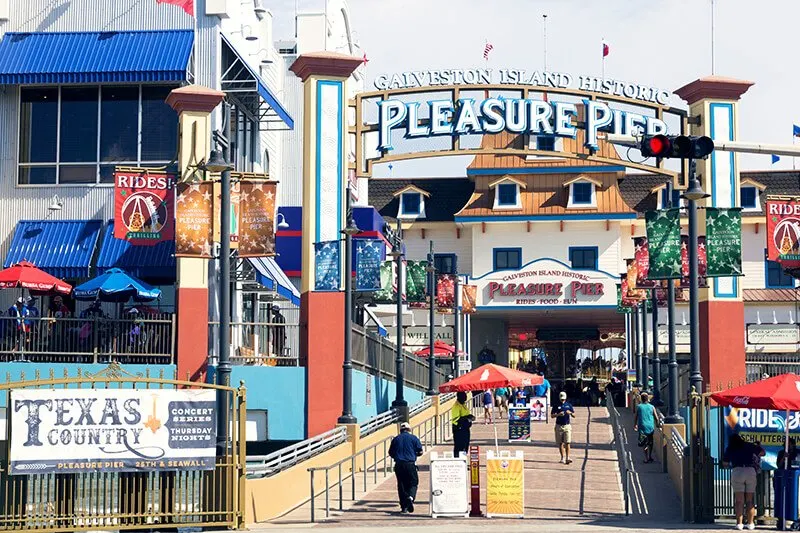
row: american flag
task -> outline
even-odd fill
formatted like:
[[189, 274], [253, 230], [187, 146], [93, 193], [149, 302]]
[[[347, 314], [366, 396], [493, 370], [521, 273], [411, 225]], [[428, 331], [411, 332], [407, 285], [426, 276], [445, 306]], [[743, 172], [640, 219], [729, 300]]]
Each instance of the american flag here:
[[488, 60], [489, 52], [493, 49], [493, 45], [487, 42], [484, 48], [483, 57], [486, 60]]

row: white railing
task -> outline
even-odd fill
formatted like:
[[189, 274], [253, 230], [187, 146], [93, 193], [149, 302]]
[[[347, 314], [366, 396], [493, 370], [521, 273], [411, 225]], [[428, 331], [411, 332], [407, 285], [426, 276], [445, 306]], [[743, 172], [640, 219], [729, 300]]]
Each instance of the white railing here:
[[623, 492], [625, 512], [626, 516], [629, 515], [630, 509], [630, 480], [633, 469], [628, 456], [625, 446], [626, 438], [624, 430], [620, 422], [619, 413], [613, 401], [613, 395], [607, 393], [606, 398], [606, 404], [612, 426], [615, 447], [617, 454], [618, 464], [622, 478]]
[[426, 397], [425, 399], [409, 408], [409, 416], [412, 416], [419, 412], [420, 412], [428, 408], [432, 405], [432, 397]]
[[363, 437], [391, 424], [397, 422], [400, 418], [400, 412], [394, 409], [390, 409], [390, 410], [380, 414], [368, 420], [360, 425], [360, 436]]
[[343, 426], [339, 426], [327, 432], [264, 456], [255, 456], [247, 457], [247, 476], [252, 477], [266, 477], [275, 474], [308, 458], [347, 441], [347, 429]]
[[683, 438], [677, 430], [673, 427], [672, 429], [671, 427], [670, 444], [673, 452], [678, 458], [682, 460], [685, 456], [687, 449], [687, 444]]

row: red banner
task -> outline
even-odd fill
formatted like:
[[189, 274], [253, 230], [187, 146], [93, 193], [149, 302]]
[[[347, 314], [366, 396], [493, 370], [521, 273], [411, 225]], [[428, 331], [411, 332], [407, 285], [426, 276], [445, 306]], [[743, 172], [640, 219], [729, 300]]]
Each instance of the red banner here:
[[646, 299], [646, 290], [635, 288], [635, 284], [638, 277], [637, 261], [634, 259], [627, 259], [626, 262], [627, 267], [626, 269], [627, 273], [626, 277], [627, 281], [627, 297], [634, 301], [641, 301]]
[[635, 280], [635, 287], [639, 289], [651, 289], [656, 287], [656, 281], [648, 279], [649, 265], [649, 256], [648, 241], [646, 237], [638, 237], [633, 239], [635, 251], [634, 256], [636, 264], [637, 276]]
[[243, 180], [240, 185], [239, 214], [239, 244], [238, 253], [239, 257], [262, 257], [275, 255], [275, 230], [274, 225], [276, 192], [277, 182], [253, 181], [247, 181]]
[[[707, 261], [705, 236], [698, 236], [698, 272], [699, 282], [698, 286], [701, 288], [707, 288], [708, 286], [706, 275], [707, 269]], [[681, 239], [681, 249], [682, 271], [681, 288], [689, 288], [689, 271], [688, 248], [688, 236], [682, 234]]]
[[794, 268], [800, 266], [800, 198], [788, 200], [767, 200], [766, 204], [767, 216], [767, 252], [769, 260], [780, 262], [783, 267]]
[[447, 313], [452, 312], [455, 304], [455, 276], [451, 274], [442, 274], [437, 276], [436, 301], [436, 305], [440, 312]]
[[129, 240], [131, 244], [149, 246], [174, 239], [174, 197], [175, 175], [147, 169], [131, 168], [114, 171], [115, 191], [115, 213], [114, 236], [119, 239]]
[[211, 258], [213, 243], [213, 182], [208, 182], [181, 183], [177, 186], [176, 217], [176, 257], [188, 257]]
[[477, 292], [477, 285], [461, 285], [462, 295], [462, 303], [461, 301], [462, 314], [471, 314], [476, 312]]

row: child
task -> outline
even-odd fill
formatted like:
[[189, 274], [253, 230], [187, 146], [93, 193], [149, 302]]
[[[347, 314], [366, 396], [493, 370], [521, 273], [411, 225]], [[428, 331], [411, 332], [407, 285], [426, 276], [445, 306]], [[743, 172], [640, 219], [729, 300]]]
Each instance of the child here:
[[487, 424], [492, 421], [493, 415], [493, 407], [494, 403], [493, 396], [491, 389], [485, 391], [483, 395], [484, 415], [484, 423]]

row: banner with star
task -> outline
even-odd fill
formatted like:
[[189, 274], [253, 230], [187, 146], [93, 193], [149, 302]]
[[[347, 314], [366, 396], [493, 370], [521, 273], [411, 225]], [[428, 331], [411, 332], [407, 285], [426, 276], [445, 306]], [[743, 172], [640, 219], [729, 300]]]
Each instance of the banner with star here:
[[452, 313], [455, 305], [455, 275], [451, 274], [441, 274], [437, 276], [436, 299], [436, 305], [439, 312], [445, 314]]
[[380, 289], [373, 293], [373, 301], [376, 303], [396, 303], [396, 289], [397, 285], [396, 280], [396, 266], [394, 261], [387, 260], [380, 264]]
[[407, 302], [412, 303], [427, 303], [427, 298], [426, 284], [427, 278], [427, 261], [407, 261], [406, 272], [406, 294]]
[[177, 198], [175, 204], [175, 233], [175, 257], [212, 258], [213, 228], [213, 183], [207, 180], [206, 182], [180, 183], [176, 185]]
[[649, 278], [649, 254], [648, 241], [646, 237], [638, 237], [633, 239], [634, 245], [634, 260], [636, 264], [636, 276], [634, 280], [634, 286], [638, 289], [648, 290], [656, 287], [656, 282]]
[[477, 285], [461, 285], [461, 314], [472, 314], [476, 312], [477, 296], [478, 289]]
[[128, 240], [133, 245], [152, 246], [160, 242], [172, 240], [175, 236], [174, 211], [174, 188], [177, 176], [164, 172], [141, 168], [131, 168], [117, 167], [114, 173], [115, 197], [114, 236], [118, 239]]
[[274, 227], [275, 205], [275, 198], [277, 190], [277, 182], [273, 181], [251, 180], [242, 180], [239, 185], [238, 233], [239, 239], [238, 256], [243, 258], [250, 257], [266, 257], [275, 255], [275, 231]]
[[[706, 236], [698, 236], [698, 249], [697, 253], [698, 263], [698, 288], [708, 288], [706, 273], [707, 271]], [[681, 288], [688, 289], [690, 284], [689, 275], [688, 244], [689, 240], [687, 235], [681, 235], [681, 251], [682, 269]]]
[[[241, 184], [239, 179], [234, 179], [231, 183], [230, 200], [230, 205], [228, 211], [228, 215], [230, 218], [230, 246], [232, 250], [238, 248], [239, 240], [239, 217]], [[215, 180], [213, 190], [214, 203], [213, 240], [220, 243], [221, 227], [221, 217], [220, 213], [222, 201], [221, 200], [221, 183]]]
[[640, 301], [646, 299], [646, 290], [637, 288], [636, 285], [636, 281], [638, 277], [637, 262], [635, 259], [626, 259], [626, 276], [628, 288], [627, 293], [627, 297], [635, 301]]
[[382, 288], [381, 279], [381, 275], [383, 243], [378, 239], [355, 239], [355, 274], [356, 278], [355, 291], [370, 292], [378, 291]]
[[681, 275], [681, 245], [680, 222], [680, 210], [676, 208], [666, 210], [650, 211], [645, 214], [648, 250], [649, 268], [647, 275], [648, 279], [653, 280], [680, 279]]
[[741, 208], [715, 208], [707, 207], [706, 215], [707, 277], [719, 277], [742, 276], [741, 219]]
[[[634, 305], [627, 298], [623, 299], [622, 288], [622, 284], [617, 284], [617, 312], [624, 314], [629, 314], [633, 312]], [[624, 284], [627, 285], [627, 283]]]
[[315, 291], [339, 291], [341, 288], [341, 280], [340, 241], [336, 240], [315, 243]]

